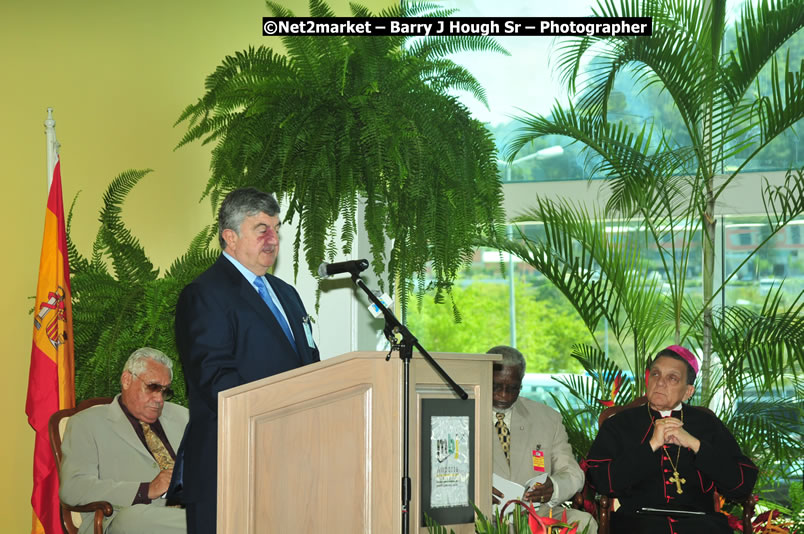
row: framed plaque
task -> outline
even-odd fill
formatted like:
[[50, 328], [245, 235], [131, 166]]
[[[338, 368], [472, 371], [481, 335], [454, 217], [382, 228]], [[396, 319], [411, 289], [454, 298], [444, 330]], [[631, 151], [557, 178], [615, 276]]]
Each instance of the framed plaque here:
[[425, 527], [425, 513], [441, 525], [452, 525], [474, 522], [474, 478], [475, 474], [474, 455], [474, 418], [475, 403], [474, 399], [422, 399], [421, 412], [421, 441], [420, 445], [421, 473], [421, 525]]

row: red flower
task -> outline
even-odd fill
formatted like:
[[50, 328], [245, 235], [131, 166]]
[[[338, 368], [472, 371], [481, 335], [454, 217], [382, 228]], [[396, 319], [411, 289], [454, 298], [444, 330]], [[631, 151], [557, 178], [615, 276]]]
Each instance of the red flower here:
[[610, 397], [611, 400], [607, 400], [605, 401], [598, 399], [598, 402], [604, 406], [609, 407], [614, 406], [616, 396], [620, 389], [622, 382], [623, 378], [621, 373], [618, 373], [615, 377]]
[[740, 519], [733, 515], [726, 512], [721, 512], [726, 516], [729, 527], [736, 531], [742, 532], [742, 523]]
[[505, 503], [505, 504], [500, 512], [500, 516], [504, 514], [507, 507], [512, 504], [517, 504], [523, 507], [528, 514], [528, 524], [532, 534], [547, 534], [548, 527], [552, 527], [551, 534], [577, 534], [578, 522], [570, 526], [567, 522], [566, 509], [564, 509], [561, 520], [554, 518], [538, 516], [532, 503], [518, 500], [512, 500]]

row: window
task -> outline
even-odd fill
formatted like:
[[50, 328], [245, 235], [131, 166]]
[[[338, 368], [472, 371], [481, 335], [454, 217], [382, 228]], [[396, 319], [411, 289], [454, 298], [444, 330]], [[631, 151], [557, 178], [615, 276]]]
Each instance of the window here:
[[[722, 226], [725, 234], [723, 260], [725, 264], [724, 274], [727, 277], [737, 269], [737, 273], [728, 283], [723, 300], [724, 305], [744, 305], [758, 309], [770, 291], [777, 288], [784, 279], [783, 291], [784, 298], [789, 302], [804, 289], [804, 258], [801, 253], [804, 248], [800, 238], [801, 229], [804, 224], [804, 217], [791, 222], [773, 238], [769, 240], [770, 230], [764, 216], [730, 216], [722, 218]], [[748, 254], [761, 244], [760, 251], [747, 261]]]

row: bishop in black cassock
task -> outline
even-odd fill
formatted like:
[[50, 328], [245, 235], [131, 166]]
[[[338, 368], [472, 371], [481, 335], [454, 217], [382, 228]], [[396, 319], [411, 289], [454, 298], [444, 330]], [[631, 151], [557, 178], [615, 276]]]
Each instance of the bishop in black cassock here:
[[[694, 355], [682, 347], [673, 346], [660, 352], [651, 364], [647, 387], [647, 404], [624, 410], [603, 423], [584, 463], [587, 479], [598, 492], [617, 497], [621, 507], [611, 517], [612, 533], [631, 534], [698, 534], [732, 534], [724, 515], [714, 512], [713, 490], [728, 498], [740, 499], [750, 495], [757, 478], [757, 468], [740, 450], [729, 430], [711, 412], [684, 404], [694, 391], [692, 384], [698, 368]], [[698, 511], [706, 515], [687, 516], [657, 512], [645, 513], [645, 508]]]

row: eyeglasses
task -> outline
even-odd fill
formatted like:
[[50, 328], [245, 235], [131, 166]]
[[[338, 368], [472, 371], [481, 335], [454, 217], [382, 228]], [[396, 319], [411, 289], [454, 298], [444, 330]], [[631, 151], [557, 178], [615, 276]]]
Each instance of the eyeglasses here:
[[522, 384], [516, 385], [508, 385], [493, 383], [493, 393], [499, 393], [503, 392], [510, 395], [517, 394], [522, 390]]
[[154, 394], [159, 393], [162, 397], [164, 401], [168, 401], [173, 398], [174, 392], [170, 386], [164, 386], [158, 383], [147, 383], [142, 380], [138, 375], [132, 373], [132, 376], [138, 379], [142, 382], [145, 389], [149, 394]]

